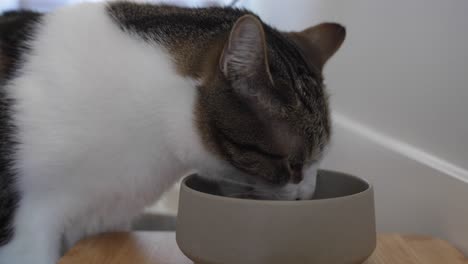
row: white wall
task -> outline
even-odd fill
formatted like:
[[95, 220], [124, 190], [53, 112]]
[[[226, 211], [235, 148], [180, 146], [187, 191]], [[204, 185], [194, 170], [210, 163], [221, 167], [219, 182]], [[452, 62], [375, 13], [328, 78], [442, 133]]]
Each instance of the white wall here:
[[0, 12], [1, 12], [5, 10], [10, 10], [18, 8], [18, 1], [16, 0], [1, 0], [0, 3]]
[[348, 35], [343, 47], [325, 69], [325, 78], [332, 96], [332, 108], [335, 115], [335, 132], [333, 146], [323, 166], [354, 173], [371, 180], [375, 186], [378, 227], [383, 232], [397, 232], [430, 234], [449, 240], [468, 254], [468, 52], [468, 1], [460, 0], [441, 1], [437, 0], [355, 0], [351, 1], [311, 0], [272, 0], [268, 1], [247, 0], [247, 5], [259, 14], [266, 21], [282, 29], [298, 30], [323, 21], [334, 21], [342, 23], [347, 27]]

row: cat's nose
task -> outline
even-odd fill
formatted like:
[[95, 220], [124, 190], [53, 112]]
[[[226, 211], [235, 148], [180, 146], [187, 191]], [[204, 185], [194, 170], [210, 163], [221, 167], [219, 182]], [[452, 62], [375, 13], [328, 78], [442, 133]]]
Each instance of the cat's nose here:
[[292, 170], [291, 175], [290, 181], [294, 184], [299, 184], [303, 179], [303, 172], [301, 167], [300, 169], [298, 169]]
[[289, 164], [290, 182], [294, 184], [299, 184], [303, 179], [303, 167], [304, 167], [302, 163], [291, 163]]

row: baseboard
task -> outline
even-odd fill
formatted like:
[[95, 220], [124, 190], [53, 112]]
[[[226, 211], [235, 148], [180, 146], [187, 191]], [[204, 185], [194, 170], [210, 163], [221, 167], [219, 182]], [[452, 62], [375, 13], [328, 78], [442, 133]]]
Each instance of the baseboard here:
[[468, 254], [468, 207], [466, 203], [468, 199], [468, 171], [423, 150], [379, 132], [355, 121], [339, 113], [334, 113], [334, 135], [330, 150], [322, 164], [323, 168], [346, 171], [368, 179], [374, 184], [375, 188], [377, 223], [380, 232], [395, 232], [429, 234], [448, 240]]
[[392, 151], [399, 155], [401, 155], [413, 160], [447, 175], [468, 183], [468, 170], [458, 166], [443, 159], [432, 153], [429, 153], [415, 146], [382, 133], [357, 122], [339, 113], [333, 113], [333, 119], [336, 125], [361, 136], [374, 143], [379, 145], [384, 148]]

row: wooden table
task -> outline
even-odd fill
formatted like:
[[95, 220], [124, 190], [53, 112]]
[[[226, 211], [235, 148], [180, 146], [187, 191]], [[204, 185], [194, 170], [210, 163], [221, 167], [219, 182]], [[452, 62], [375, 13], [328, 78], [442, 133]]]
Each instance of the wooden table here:
[[[171, 232], [137, 232], [135, 233], [114, 233], [106, 234], [94, 237], [81, 241], [62, 258], [59, 264], [169, 264], [192, 264], [192, 262], [183, 255], [178, 248], [175, 241], [175, 233]], [[376, 250], [369, 260], [364, 264], [468, 264], [468, 259], [463, 256], [459, 251], [445, 241], [425, 236], [387, 234], [378, 236], [378, 245]]]

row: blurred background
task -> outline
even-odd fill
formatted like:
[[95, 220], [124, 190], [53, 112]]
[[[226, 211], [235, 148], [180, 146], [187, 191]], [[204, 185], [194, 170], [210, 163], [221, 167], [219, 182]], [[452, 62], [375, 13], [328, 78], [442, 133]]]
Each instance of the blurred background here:
[[[346, 26], [348, 35], [341, 49], [325, 68], [324, 74], [331, 98], [334, 126], [334, 139], [330, 150], [321, 167], [344, 171], [369, 179], [375, 187], [378, 228], [380, 232], [395, 232], [429, 234], [448, 240], [468, 254], [468, 111], [468, 16], [468, 0], [393, 0], [356, 0], [352, 1], [302, 0], [246, 0], [232, 1], [174, 0], [165, 2], [190, 6], [223, 5], [234, 5], [248, 8], [259, 14], [264, 21], [284, 30], [298, 30], [325, 21], [339, 22]], [[0, 0], [0, 10], [17, 9], [33, 9], [46, 12], [62, 5], [84, 1], [75, 0]], [[177, 185], [158, 203], [147, 211], [157, 215], [175, 215], [177, 211]]]

